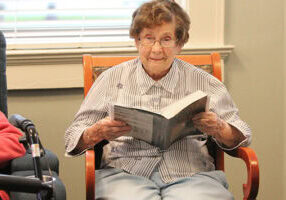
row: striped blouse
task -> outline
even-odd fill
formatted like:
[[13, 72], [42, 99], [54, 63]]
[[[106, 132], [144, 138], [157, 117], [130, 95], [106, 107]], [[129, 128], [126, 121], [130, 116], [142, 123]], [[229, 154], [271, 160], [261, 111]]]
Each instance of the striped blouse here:
[[[251, 138], [251, 131], [247, 124], [240, 119], [238, 115], [238, 110], [225, 87], [220, 81], [208, 73], [190, 64], [176, 58], [174, 61], [170, 70], [161, 80], [155, 81], [147, 75], [142, 66], [140, 59], [136, 58], [113, 67], [102, 73], [96, 80], [77, 113], [73, 122], [66, 132], [65, 137], [65, 144], [67, 155], [78, 155], [84, 152], [78, 145], [79, 140], [85, 129], [101, 119], [107, 116], [110, 104], [117, 103], [134, 107], [157, 111], [191, 93], [200, 90], [210, 95], [210, 111], [214, 112], [225, 121], [240, 130], [247, 138], [237, 146], [246, 146], [250, 144]], [[103, 167], [108, 166], [122, 169], [132, 174], [140, 176], [149, 177], [154, 170], [158, 170], [164, 182], [170, 182], [180, 177], [187, 177], [199, 172], [206, 171], [210, 171], [215, 169], [214, 162], [208, 151], [206, 144], [207, 139], [205, 135], [199, 135], [195, 136], [188, 136], [173, 143], [168, 149], [163, 151], [158, 148], [140, 140], [127, 136], [121, 136], [105, 145], [102, 161]], [[217, 144], [222, 148], [221, 144]]]

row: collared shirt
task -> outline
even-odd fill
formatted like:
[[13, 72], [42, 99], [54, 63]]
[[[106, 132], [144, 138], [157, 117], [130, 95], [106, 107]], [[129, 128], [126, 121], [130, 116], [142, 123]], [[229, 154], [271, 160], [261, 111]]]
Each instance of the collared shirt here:
[[[102, 73], [96, 80], [85, 99], [72, 124], [67, 130], [65, 136], [66, 151], [70, 155], [75, 155], [83, 153], [78, 146], [79, 139], [86, 128], [108, 115], [109, 106], [114, 103], [140, 108], [147, 109], [155, 112], [193, 92], [200, 90], [206, 93], [210, 96], [210, 111], [214, 112], [225, 121], [242, 132], [246, 139], [237, 146], [248, 145], [251, 140], [251, 132], [247, 124], [240, 119], [238, 115], [238, 111], [227, 90], [221, 82], [208, 73], [190, 64], [178, 59], [175, 59], [170, 70], [163, 78], [158, 81], [154, 81], [145, 71], [139, 58], [137, 58], [111, 68]], [[149, 177], [155, 168], [159, 171], [163, 181], [170, 182], [180, 177], [187, 177], [199, 172], [206, 171], [210, 171], [215, 169], [213, 158], [210, 156], [206, 145], [206, 136], [188, 136], [173, 143], [168, 149], [163, 151], [158, 148], [143, 141], [126, 136], [122, 136], [110, 142], [104, 148], [103, 165], [122, 169], [132, 174], [147, 177]], [[218, 143], [219, 147], [223, 147]]]

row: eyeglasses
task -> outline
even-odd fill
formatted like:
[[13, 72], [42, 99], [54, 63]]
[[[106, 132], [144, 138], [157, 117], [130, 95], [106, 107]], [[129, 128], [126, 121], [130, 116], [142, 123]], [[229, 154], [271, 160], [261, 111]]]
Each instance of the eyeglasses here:
[[161, 47], [170, 48], [175, 47], [176, 45], [176, 40], [170, 39], [169, 37], [160, 39], [161, 40], [155, 40], [155, 38], [149, 37], [145, 37], [141, 39], [139, 38], [140, 43], [144, 46], [152, 47], [150, 46], [152, 46], [158, 41]]

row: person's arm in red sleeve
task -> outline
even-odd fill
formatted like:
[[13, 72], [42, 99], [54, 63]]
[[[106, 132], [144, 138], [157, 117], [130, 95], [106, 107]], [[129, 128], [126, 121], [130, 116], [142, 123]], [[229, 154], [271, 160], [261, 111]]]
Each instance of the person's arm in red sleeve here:
[[5, 191], [0, 190], [0, 199], [5, 200], [10, 200], [9, 196], [8, 195]]
[[8, 162], [9, 161], [15, 158], [20, 157], [24, 155], [26, 151], [24, 147], [19, 141], [19, 137], [23, 136], [22, 135], [21, 131], [9, 123], [5, 115], [1, 112], [0, 113], [0, 168], [4, 167]]

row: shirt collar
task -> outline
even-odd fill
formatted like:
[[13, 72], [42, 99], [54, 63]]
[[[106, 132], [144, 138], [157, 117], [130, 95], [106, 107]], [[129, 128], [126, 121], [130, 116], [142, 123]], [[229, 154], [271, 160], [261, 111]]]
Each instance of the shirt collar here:
[[137, 61], [137, 66], [136, 71], [137, 81], [139, 85], [141, 95], [145, 94], [152, 86], [161, 86], [167, 91], [171, 93], [174, 93], [176, 85], [177, 85], [179, 78], [179, 74], [178, 70], [179, 70], [176, 57], [172, 65], [170, 70], [163, 78], [158, 81], [153, 80], [145, 71], [143, 67], [142, 63], [138, 57], [139, 61], [138, 63]]

